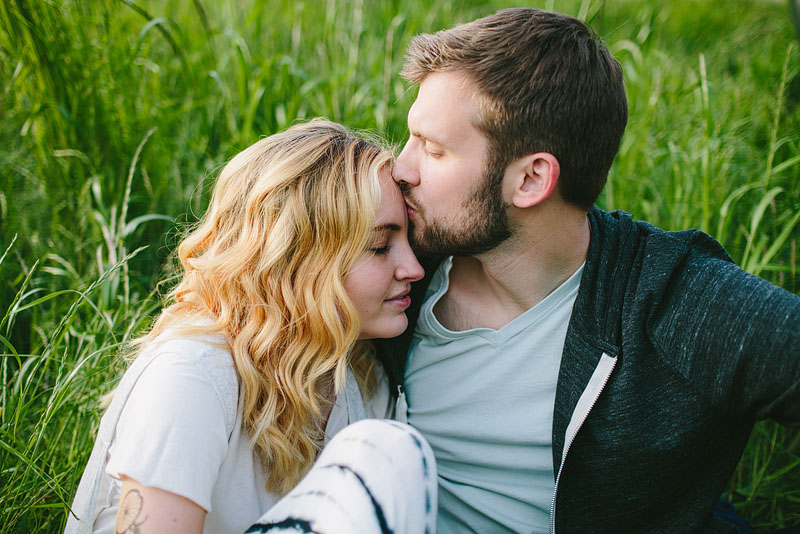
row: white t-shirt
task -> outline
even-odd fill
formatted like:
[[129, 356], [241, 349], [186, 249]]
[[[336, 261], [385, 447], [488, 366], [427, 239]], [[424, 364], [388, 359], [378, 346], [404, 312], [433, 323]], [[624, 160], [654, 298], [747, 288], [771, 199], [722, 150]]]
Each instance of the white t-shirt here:
[[[266, 492], [266, 474], [259, 458], [250, 445], [250, 436], [243, 426], [238, 379], [230, 353], [223, 338], [173, 338], [156, 343], [145, 350], [156, 350], [158, 354], [136, 383], [122, 411], [109, 451], [104, 477], [97, 497], [95, 533], [113, 533], [121, 487], [121, 475], [127, 476], [146, 486], [159, 488], [190, 499], [207, 511], [203, 533], [241, 533], [277, 502], [280, 496]], [[347, 381], [351, 384], [338, 395], [326, 428], [326, 441], [349, 423], [348, 403], [363, 403], [359, 395], [353, 395], [354, 376], [348, 371]], [[389, 417], [390, 399], [386, 379], [382, 377], [378, 392], [364, 407], [367, 417]]]
[[448, 289], [452, 257], [436, 270], [421, 310], [405, 370], [405, 388], [408, 404], [408, 422], [423, 434], [433, 449], [437, 463], [439, 486], [438, 529], [439, 533], [548, 533], [550, 508], [554, 487], [552, 448], [552, 426], [555, 391], [568, 324], [582, 274], [582, 267], [540, 302], [499, 329], [477, 328], [461, 331], [451, 331], [441, 324], [432, 310]]

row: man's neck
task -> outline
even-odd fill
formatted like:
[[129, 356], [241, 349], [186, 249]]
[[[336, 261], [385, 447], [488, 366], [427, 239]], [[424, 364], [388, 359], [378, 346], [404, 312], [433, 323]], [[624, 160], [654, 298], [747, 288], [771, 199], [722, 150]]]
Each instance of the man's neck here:
[[537, 304], [574, 274], [585, 260], [590, 238], [588, 221], [585, 213], [568, 208], [556, 211], [552, 210], [518, 227], [514, 236], [491, 251], [475, 257], [456, 257], [453, 261], [448, 292], [437, 304], [435, 314], [446, 327], [455, 330], [483, 327], [498, 329]]

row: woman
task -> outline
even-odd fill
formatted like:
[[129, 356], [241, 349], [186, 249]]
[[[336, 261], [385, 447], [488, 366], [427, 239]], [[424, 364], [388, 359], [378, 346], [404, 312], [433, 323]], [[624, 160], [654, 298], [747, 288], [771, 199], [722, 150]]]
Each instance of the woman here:
[[392, 154], [330, 122], [315, 120], [257, 142], [233, 158], [219, 175], [207, 213], [177, 249], [184, 274], [150, 333], [136, 342], [138, 356], [126, 373], [103, 420], [68, 522], [66, 532], [242, 532], [298, 483], [311, 466], [327, 439], [347, 424], [366, 417], [387, 417], [391, 410], [387, 384], [365, 339], [396, 336], [406, 328], [410, 284], [424, 275], [408, 244], [406, 208], [389, 172]]

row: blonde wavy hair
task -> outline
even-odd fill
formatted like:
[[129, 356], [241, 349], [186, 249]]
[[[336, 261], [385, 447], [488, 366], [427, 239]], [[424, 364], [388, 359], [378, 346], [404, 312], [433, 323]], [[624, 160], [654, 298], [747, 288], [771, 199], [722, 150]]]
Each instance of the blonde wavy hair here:
[[[380, 201], [379, 170], [391, 162], [392, 153], [375, 142], [359, 138], [337, 123], [316, 119], [259, 141], [232, 158], [218, 177], [207, 212], [181, 243], [177, 251], [183, 274], [151, 332], [137, 343], [153, 340], [167, 328], [179, 328], [181, 334], [222, 333], [228, 342], [244, 391], [243, 422], [268, 473], [267, 490], [284, 494], [296, 485], [312, 464], [323, 440], [322, 411], [328, 401], [319, 393], [333, 381], [334, 394], [343, 388], [348, 364], [361, 384], [374, 386], [373, 367], [374, 357], [368, 342], [358, 342], [360, 330], [359, 316], [342, 283], [357, 258], [366, 251]], [[193, 318], [211, 318], [211, 326], [190, 325]]]

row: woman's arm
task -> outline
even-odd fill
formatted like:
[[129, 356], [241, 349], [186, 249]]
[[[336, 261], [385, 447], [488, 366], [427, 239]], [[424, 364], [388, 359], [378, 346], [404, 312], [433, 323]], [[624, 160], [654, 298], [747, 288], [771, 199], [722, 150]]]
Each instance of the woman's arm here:
[[189, 499], [167, 491], [152, 487], [143, 486], [133, 479], [124, 476], [114, 534], [145, 534], [169, 532], [179, 534], [202, 534], [206, 511], [201, 507]]

